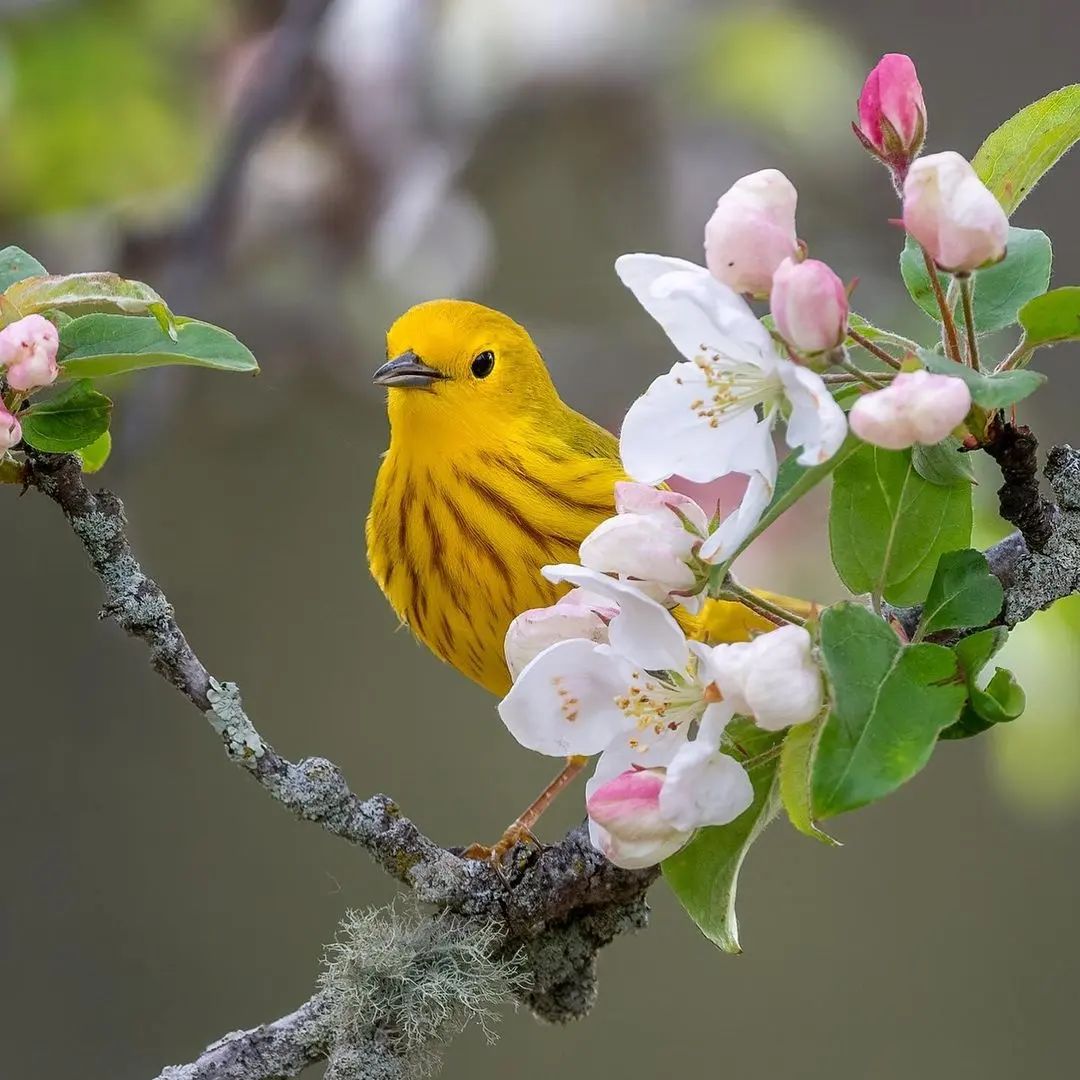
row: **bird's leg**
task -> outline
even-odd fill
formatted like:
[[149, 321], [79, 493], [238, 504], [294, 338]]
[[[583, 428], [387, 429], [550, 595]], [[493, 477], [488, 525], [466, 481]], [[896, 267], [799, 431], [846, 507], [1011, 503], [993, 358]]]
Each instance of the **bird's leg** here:
[[581, 756], [571, 756], [562, 770], [504, 832], [501, 838], [491, 847], [474, 843], [462, 853], [464, 858], [488, 860], [498, 865], [504, 856], [518, 843], [528, 840], [538, 843], [532, 831], [534, 825], [563, 789], [581, 772], [589, 758]]

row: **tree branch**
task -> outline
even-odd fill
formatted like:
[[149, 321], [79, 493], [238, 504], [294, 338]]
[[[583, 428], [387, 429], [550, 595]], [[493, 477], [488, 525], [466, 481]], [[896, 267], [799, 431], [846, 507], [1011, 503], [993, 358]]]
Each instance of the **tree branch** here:
[[[308, 758], [295, 763], [281, 756], [256, 728], [243, 707], [237, 685], [215, 679], [190, 646], [163, 591], [143, 570], [129, 543], [122, 502], [107, 490], [92, 493], [86, 486], [76, 456], [43, 454], [28, 448], [24, 482], [58, 504], [101, 582], [105, 599], [101, 614], [147, 645], [154, 669], [201, 711], [222, 740], [229, 759], [244, 769], [271, 797], [295, 814], [365, 849], [386, 872], [411, 888], [417, 899], [478, 923], [500, 925], [504, 951], [523, 949], [531, 987], [517, 995], [544, 1019], [563, 1021], [585, 1015], [595, 999], [596, 951], [621, 933], [646, 925], [644, 894], [660, 873], [658, 867], [632, 871], [617, 868], [594, 849], [583, 826], [573, 829], [560, 843], [542, 850], [519, 845], [499, 874], [486, 862], [467, 860], [429, 839], [383, 794], [362, 799], [351, 791], [339, 767], [324, 758]], [[255, 1080], [294, 1073], [276, 1072], [279, 1046], [306, 1026], [315, 999], [297, 1012], [270, 1025], [226, 1037], [184, 1071], [174, 1072], [169, 1080]], [[330, 1054], [327, 1046], [306, 1038], [288, 1051], [299, 1062], [306, 1053]]]

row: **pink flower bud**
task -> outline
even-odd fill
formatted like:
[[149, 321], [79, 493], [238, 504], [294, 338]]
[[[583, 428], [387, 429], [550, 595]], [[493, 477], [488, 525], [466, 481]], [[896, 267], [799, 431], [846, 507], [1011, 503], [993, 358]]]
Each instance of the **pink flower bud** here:
[[788, 258], [781, 263], [774, 274], [770, 302], [777, 329], [788, 344], [801, 353], [814, 353], [836, 348], [846, 337], [849, 306], [846, 290], [841, 280], [825, 263], [810, 258], [800, 263]]
[[58, 334], [55, 326], [41, 315], [33, 314], [21, 319], [0, 330], [0, 368], [6, 368], [6, 379], [9, 387], [17, 391], [26, 392], [47, 386], [54, 382], [59, 373], [56, 361], [58, 346]]
[[0, 405], [0, 454], [10, 449], [19, 443], [22, 437], [22, 431], [21, 426], [17, 418]]
[[660, 796], [665, 780], [665, 770], [632, 768], [603, 783], [592, 791], [587, 800], [587, 808], [595, 838], [600, 840], [600, 848], [611, 861], [622, 867], [636, 867], [654, 865], [683, 846], [694, 830], [677, 829], [660, 811]]
[[947, 151], [919, 159], [911, 167], [903, 187], [903, 220], [906, 229], [928, 252], [941, 269], [957, 272], [967, 272], [1005, 257], [1008, 234], [1008, 219], [994, 195], [980, 181], [970, 164], [957, 152]]
[[896, 172], [902, 179], [923, 145], [926, 129], [926, 112], [922, 89], [913, 62], [905, 54], [885, 54], [868, 76], [858, 100], [859, 121], [856, 132], [868, 150]]
[[961, 379], [920, 371], [898, 374], [889, 387], [865, 395], [856, 402], [850, 413], [850, 425], [855, 434], [865, 441], [887, 449], [897, 450], [909, 447], [916, 443], [931, 445], [947, 437], [966, 417], [971, 407], [971, 398], [968, 386]]
[[796, 190], [784, 174], [773, 168], [741, 177], [718, 201], [717, 206], [705, 229], [706, 263], [713, 276], [737, 292], [763, 297], [770, 292], [773, 274], [781, 261], [799, 253], [799, 244], [795, 233]]

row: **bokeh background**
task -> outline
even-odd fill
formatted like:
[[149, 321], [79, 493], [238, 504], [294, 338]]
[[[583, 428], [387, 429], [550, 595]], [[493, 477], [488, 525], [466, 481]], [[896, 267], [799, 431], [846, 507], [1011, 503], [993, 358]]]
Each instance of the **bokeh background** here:
[[[884, 50], [915, 56], [930, 105], [929, 146], [972, 154], [984, 135], [1019, 107], [1080, 75], [1066, 0], [1001, 3], [731, 3], [628, 0], [298, 0], [8, 0], [0, 5], [0, 242], [25, 245], [54, 271], [113, 268], [153, 283], [179, 311], [229, 325], [261, 358], [259, 380], [166, 370], [118, 385], [117, 449], [102, 478], [126, 498], [135, 546], [170, 596], [192, 641], [218, 676], [238, 680], [260, 729], [291, 757], [322, 753], [341, 764], [357, 792], [386, 791], [442, 843], [492, 839], [548, 777], [550, 763], [519, 750], [497, 721], [491, 700], [396, 629], [364, 565], [361, 528], [386, 430], [381, 394], [369, 385], [387, 324], [410, 303], [437, 295], [469, 296], [508, 310], [533, 330], [568, 401], [610, 427], [671, 355], [663, 337], [617, 283], [610, 264], [624, 250], [656, 250], [695, 259], [713, 199], [743, 172], [777, 165], [798, 184], [800, 234], [845, 277], [859, 276], [859, 310], [921, 335], [930, 327], [901, 292], [891, 186], [847, 130], [863, 75]], [[1029, 691], [1029, 714], [992, 738], [943, 746], [925, 772], [894, 797], [834, 826], [846, 847], [830, 851], [776, 824], [750, 855], [740, 896], [744, 956], [716, 954], [658, 885], [651, 928], [604, 951], [595, 1014], [563, 1030], [509, 1010], [494, 1048], [470, 1031], [447, 1051], [446, 1078], [719, 1075], [741, 1079], [1075, 1076], [1080, 740], [1078, 609], [1065, 603], [1017, 632], [1008, 659]], [[350, 847], [288, 817], [226, 763], [204, 721], [150, 672], [142, 649], [94, 618], [99, 592], [70, 533], [45, 499], [0, 491], [3, 579], [0, 793], [4, 886], [0, 894], [0, 1052], [6, 1077], [139, 1079], [192, 1056], [225, 1031], [280, 1016], [309, 995], [321, 952], [345, 909], [387, 902], [395, 888]], [[836, 595], [819, 504], [780, 524], [744, 569], [749, 580], [828, 600]], [[1065, 160], [1021, 207], [1016, 222], [1052, 232], [1059, 285], [1080, 279], [1079, 157]], [[1041, 356], [1054, 386], [1023, 409], [1046, 443], [1078, 439], [1076, 349]], [[980, 488], [982, 541], [998, 537], [989, 473]], [[553, 838], [582, 812], [575, 793], [543, 822]]]

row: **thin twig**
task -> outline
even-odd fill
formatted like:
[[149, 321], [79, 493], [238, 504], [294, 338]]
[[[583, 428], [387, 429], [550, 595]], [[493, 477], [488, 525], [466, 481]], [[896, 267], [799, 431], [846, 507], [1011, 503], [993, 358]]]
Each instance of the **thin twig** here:
[[938, 276], [938, 270], [933, 260], [925, 248], [920, 245], [925, 265], [940, 312], [944, 331], [947, 351], [952, 359], [959, 363], [963, 362], [953, 313], [951, 307], [944, 294]]
[[966, 331], [968, 364], [977, 372], [981, 367], [974, 318], [974, 312], [972, 298], [972, 278], [970, 274], [964, 274], [957, 277], [959, 284]]
[[848, 332], [848, 337], [865, 350], [896, 370], [900, 370], [902, 366], [899, 360], [865, 336], [849, 327]]

